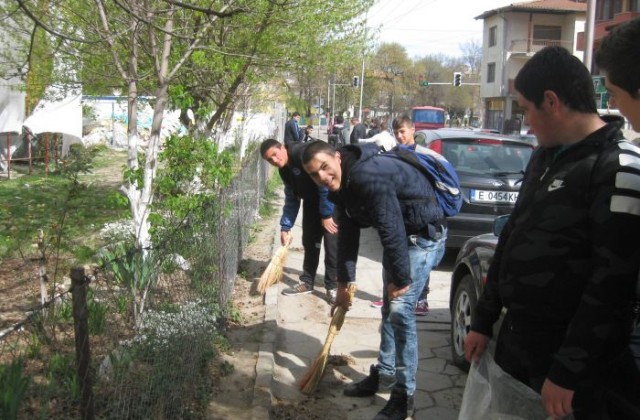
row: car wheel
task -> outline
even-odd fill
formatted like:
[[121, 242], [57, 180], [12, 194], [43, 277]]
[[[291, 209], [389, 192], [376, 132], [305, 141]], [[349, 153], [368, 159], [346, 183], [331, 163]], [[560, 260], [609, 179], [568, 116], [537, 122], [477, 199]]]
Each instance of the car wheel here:
[[477, 298], [472, 276], [468, 274], [461, 279], [454, 296], [452, 311], [451, 334], [451, 346], [453, 362], [455, 365], [466, 371], [469, 369], [469, 365], [464, 356], [464, 342], [470, 330], [472, 309], [474, 308], [477, 302]]

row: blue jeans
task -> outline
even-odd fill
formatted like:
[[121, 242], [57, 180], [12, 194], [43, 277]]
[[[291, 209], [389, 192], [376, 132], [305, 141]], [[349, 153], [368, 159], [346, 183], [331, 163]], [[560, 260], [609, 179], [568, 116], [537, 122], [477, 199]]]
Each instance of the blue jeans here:
[[383, 298], [381, 336], [377, 368], [379, 373], [385, 375], [395, 375], [396, 381], [395, 388], [405, 389], [408, 395], [413, 395], [416, 388], [416, 376], [418, 361], [418, 347], [417, 332], [414, 309], [431, 271], [443, 258], [445, 250], [446, 229], [441, 238], [437, 240], [428, 239], [417, 235], [412, 235], [407, 238], [409, 247], [410, 270], [412, 283], [407, 293], [391, 301], [388, 298], [387, 288], [389, 276], [387, 272], [383, 269]]

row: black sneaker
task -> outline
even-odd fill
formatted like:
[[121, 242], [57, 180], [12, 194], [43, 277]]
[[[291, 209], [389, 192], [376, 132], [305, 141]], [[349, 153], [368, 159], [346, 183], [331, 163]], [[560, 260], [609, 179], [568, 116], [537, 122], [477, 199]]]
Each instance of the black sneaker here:
[[391, 393], [390, 398], [385, 406], [374, 418], [374, 420], [413, 420], [415, 413], [414, 397], [407, 395], [406, 390], [394, 388]]
[[306, 294], [311, 293], [313, 289], [306, 284], [301, 282], [296, 286], [289, 289], [283, 291], [282, 294], [288, 296], [302, 295]]
[[343, 391], [344, 396], [361, 397], [374, 396], [379, 389], [384, 389], [386, 390], [392, 388], [396, 381], [395, 376], [387, 375], [380, 375], [375, 365], [370, 365], [370, 375], [358, 382], [347, 385]]

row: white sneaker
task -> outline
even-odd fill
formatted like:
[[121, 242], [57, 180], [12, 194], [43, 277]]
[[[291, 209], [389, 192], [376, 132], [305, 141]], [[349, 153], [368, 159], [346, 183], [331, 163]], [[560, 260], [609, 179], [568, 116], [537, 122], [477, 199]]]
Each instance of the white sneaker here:
[[334, 305], [336, 302], [337, 294], [337, 290], [335, 289], [328, 289], [327, 288], [326, 293], [327, 300], [330, 305]]

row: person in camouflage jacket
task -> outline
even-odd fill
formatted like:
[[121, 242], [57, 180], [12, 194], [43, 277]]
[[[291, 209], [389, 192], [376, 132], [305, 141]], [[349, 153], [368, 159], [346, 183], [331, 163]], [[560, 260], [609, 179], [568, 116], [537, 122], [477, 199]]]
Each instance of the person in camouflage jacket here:
[[473, 313], [471, 330], [465, 342], [465, 356], [470, 361], [477, 361], [486, 348], [493, 326], [505, 307], [507, 311], [497, 339], [495, 361], [509, 374], [540, 393], [547, 413], [555, 419], [573, 413], [576, 419], [608, 419], [607, 406], [602, 397], [611, 384], [610, 371], [629, 342], [632, 316], [631, 308], [640, 261], [640, 250], [636, 244], [640, 230], [640, 149], [623, 139], [617, 123], [606, 124], [599, 118], [593, 99], [595, 94], [590, 74], [580, 61], [562, 47], [547, 47], [534, 55], [524, 66], [514, 81], [519, 101], [540, 144], [529, 163], [515, 208], [500, 237], [484, 290]]

